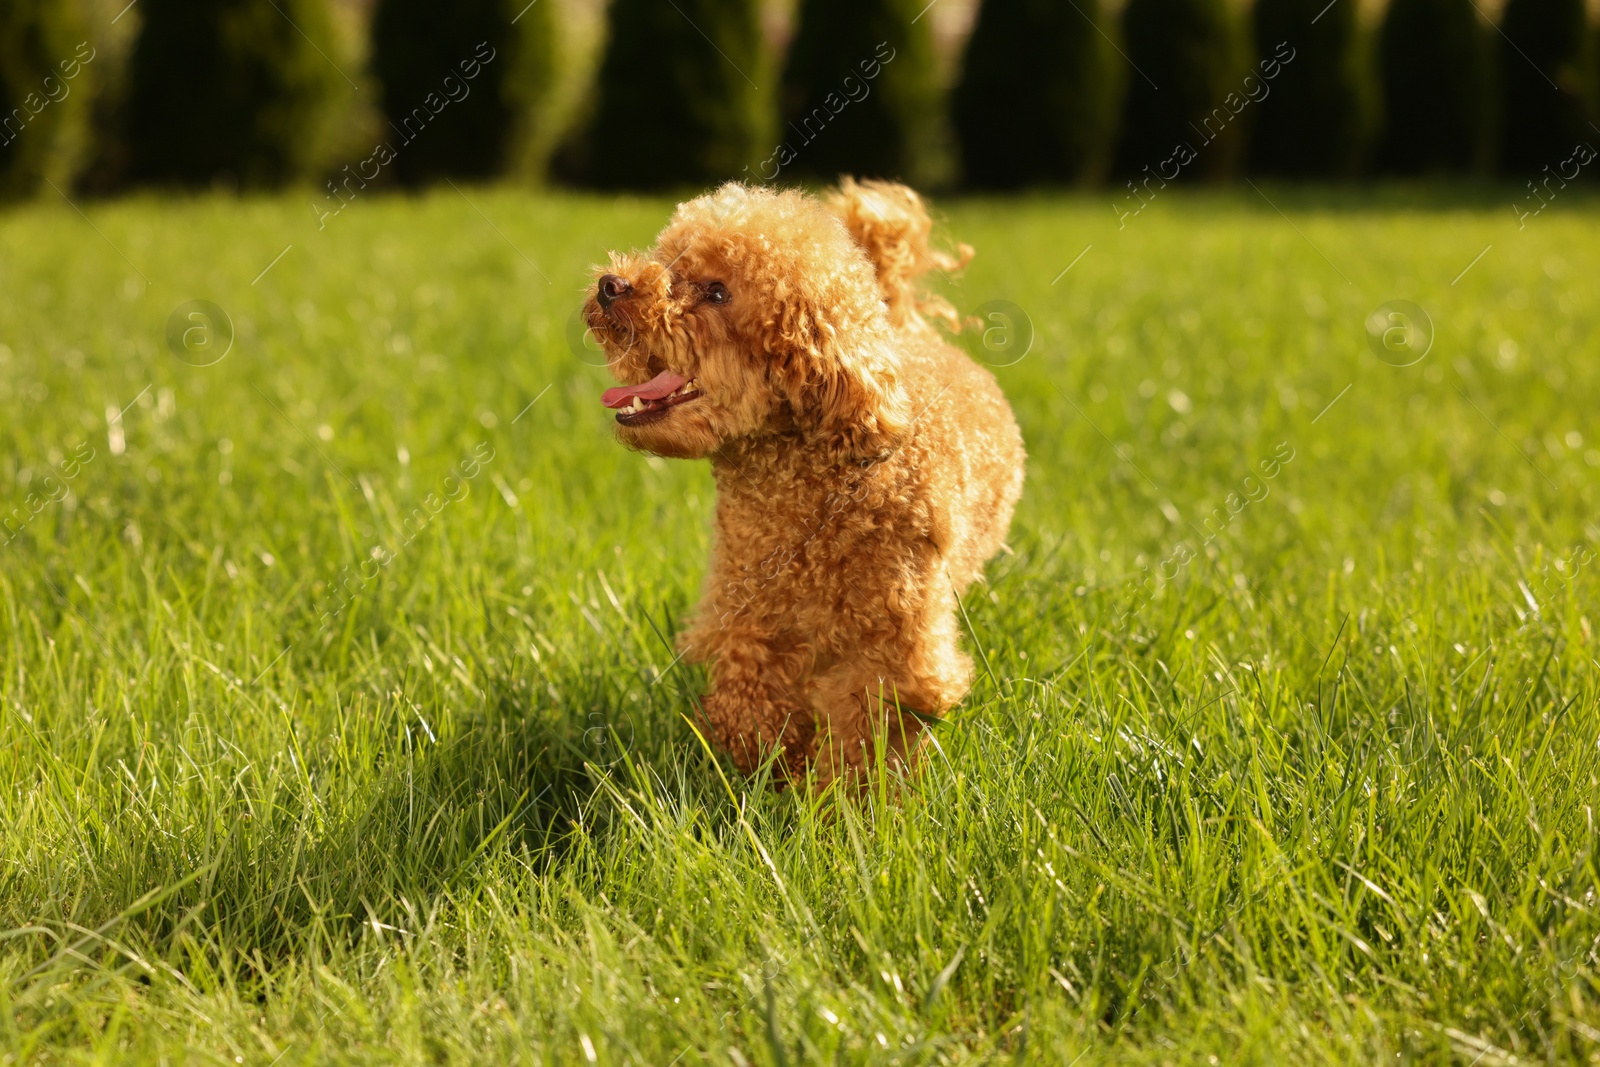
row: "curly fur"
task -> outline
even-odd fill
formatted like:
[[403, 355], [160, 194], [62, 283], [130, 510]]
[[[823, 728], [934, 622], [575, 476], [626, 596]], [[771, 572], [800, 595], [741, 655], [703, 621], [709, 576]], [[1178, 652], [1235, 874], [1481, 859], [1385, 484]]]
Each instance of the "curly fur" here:
[[[917, 193], [899, 184], [846, 180], [826, 202], [797, 191], [776, 192], [733, 184], [679, 206], [651, 251], [612, 256], [606, 269], [630, 288], [604, 308], [593, 291], [584, 312], [620, 383], [635, 386], [668, 369], [698, 382], [700, 396], [646, 425], [617, 426], [623, 444], [667, 457], [710, 458], [717, 487], [713, 554], [701, 601], [679, 643], [688, 658], [709, 664], [710, 687], [702, 704], [710, 736], [746, 774], [778, 747], [780, 767], [795, 775], [814, 765], [822, 784], [867, 764], [880, 737], [891, 761], [912, 757], [926, 720], [945, 714], [969, 689], [973, 663], [960, 648], [956, 599], [1002, 545], [1024, 479], [1022, 435], [993, 376], [943, 339], [928, 319], [958, 322], [949, 304], [919, 295], [916, 282], [930, 267], [949, 271], [966, 264], [971, 248], [950, 256], [930, 246], [931, 221]], [[726, 286], [726, 302], [707, 299], [714, 281]]]

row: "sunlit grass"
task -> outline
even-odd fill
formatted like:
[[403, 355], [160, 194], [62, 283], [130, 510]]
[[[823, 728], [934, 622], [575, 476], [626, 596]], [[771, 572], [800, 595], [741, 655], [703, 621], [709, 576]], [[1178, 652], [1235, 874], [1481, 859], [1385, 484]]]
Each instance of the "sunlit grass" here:
[[[967, 312], [1000, 299], [1024, 309], [1036, 334], [1026, 357], [965, 342], [996, 367], [1030, 445], [1029, 478], [1007, 554], [964, 599], [980, 676], [912, 780], [841, 805], [750, 785], [710, 759], [690, 726], [703, 678], [675, 663], [670, 642], [703, 574], [712, 491], [704, 466], [642, 458], [617, 448], [597, 396], [608, 378], [567, 340], [587, 268], [609, 248], [647, 244], [671, 205], [477, 191], [358, 201], [321, 230], [300, 199], [36, 207], [0, 218], [0, 515], [24, 515], [0, 560], [0, 1062], [802, 1063], [1595, 1061], [1600, 1045], [1600, 925], [1594, 813], [1600, 745], [1594, 630], [1600, 471], [1600, 217], [1574, 196], [1519, 231], [1505, 205], [1474, 193], [1436, 211], [1401, 193], [1327, 200], [1271, 188], [1229, 197], [1167, 193], [1122, 228], [1103, 200], [949, 203], [943, 228], [980, 252], [947, 292]], [[224, 308], [236, 338], [214, 366], [180, 363], [164, 341], [170, 313], [195, 298]], [[1367, 316], [1397, 299], [1426, 309], [1432, 347], [1410, 367], [1382, 363], [1367, 344]]]

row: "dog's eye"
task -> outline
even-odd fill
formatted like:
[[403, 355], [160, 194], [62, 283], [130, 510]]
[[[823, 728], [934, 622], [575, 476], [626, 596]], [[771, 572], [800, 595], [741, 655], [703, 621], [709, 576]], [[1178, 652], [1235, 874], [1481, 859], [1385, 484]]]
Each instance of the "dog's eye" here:
[[729, 302], [731, 295], [725, 285], [720, 282], [712, 282], [705, 286], [705, 300], [713, 304], [722, 305]]

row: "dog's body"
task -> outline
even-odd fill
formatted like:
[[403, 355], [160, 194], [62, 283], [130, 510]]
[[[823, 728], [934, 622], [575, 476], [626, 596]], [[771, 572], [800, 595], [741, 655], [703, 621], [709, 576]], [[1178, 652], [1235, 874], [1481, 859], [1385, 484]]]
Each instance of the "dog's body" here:
[[747, 773], [779, 744], [784, 769], [796, 775], [813, 763], [823, 783], [871, 759], [875, 735], [886, 739], [890, 761], [911, 755], [925, 720], [940, 716], [961, 699], [971, 682], [972, 661], [960, 648], [957, 597], [1001, 547], [1023, 479], [1021, 435], [994, 377], [941, 337], [918, 310], [948, 313], [937, 301], [918, 303], [911, 285], [928, 266], [955, 267], [956, 261], [927, 247], [929, 222], [915, 193], [898, 185], [846, 183], [829, 207], [800, 193], [773, 193], [732, 186], [682, 206], [651, 255], [615, 259], [588, 306], [588, 317], [626, 387], [607, 391], [625, 443], [661, 454], [710, 457], [718, 489], [714, 550], [703, 599], [681, 643], [688, 658], [709, 663], [711, 686], [703, 705], [711, 736]]

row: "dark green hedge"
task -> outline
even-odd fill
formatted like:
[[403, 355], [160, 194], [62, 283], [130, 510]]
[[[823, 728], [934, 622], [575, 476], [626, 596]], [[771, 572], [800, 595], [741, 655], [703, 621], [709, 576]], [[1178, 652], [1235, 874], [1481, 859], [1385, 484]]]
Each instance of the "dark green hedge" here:
[[[1253, 174], [1323, 180], [1363, 174], [1456, 175], [1488, 171], [1533, 179], [1566, 165], [1581, 142], [1600, 149], [1600, 38], [1581, 0], [1507, 0], [1497, 28], [1486, 23], [1476, 0], [1390, 0], [1376, 33], [1363, 33], [1354, 0], [1252, 0], [1247, 22], [1234, 0], [1129, 0], [1118, 21], [1106, 14], [1111, 0], [981, 0], [946, 101], [936, 60], [927, 0], [794, 0], [793, 31], [781, 68], [769, 54], [762, 20], [774, 0], [610, 0], [600, 68], [559, 160], [561, 177], [609, 189], [702, 186], [724, 180], [832, 180], [844, 173], [937, 186], [961, 177], [970, 187], [1006, 190], [1131, 178], [1147, 193], [1180, 178], [1226, 178], [1243, 162]], [[132, 183], [269, 187], [327, 175], [376, 135], [384, 174], [401, 182], [541, 176], [554, 141], [561, 48], [558, 0], [372, 0], [370, 75], [359, 72], [333, 33], [332, 0], [141, 0], [113, 35], [96, 38], [87, 23], [88, 0], [0, 0], [0, 139], [0, 200], [35, 195], [46, 181], [104, 192]]]

